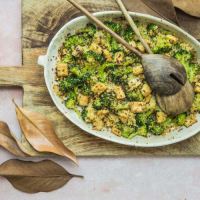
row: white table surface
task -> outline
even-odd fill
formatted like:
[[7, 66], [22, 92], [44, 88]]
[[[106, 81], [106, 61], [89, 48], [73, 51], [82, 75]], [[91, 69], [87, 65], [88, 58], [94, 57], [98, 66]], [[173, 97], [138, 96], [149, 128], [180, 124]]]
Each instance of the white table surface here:
[[[84, 179], [73, 178], [63, 187], [55, 191], [49, 193], [27, 194], [14, 189], [8, 181], [4, 178], [0, 176], [0, 200], [10, 200], [14, 199], [25, 200], [41, 200], [46, 199], [50, 200], [54, 199], [65, 200], [88, 200], [92, 199], [103, 200], [111, 199], [130, 200], [196, 200], [200, 199], [200, 157], [196, 156], [169, 156], [165, 157], [157, 156], [121, 156], [119, 157], [78, 157], [79, 167], [77, 167], [70, 161], [65, 158], [48, 158], [61, 165], [71, 173], [84, 175]], [[21, 66], [21, 0], [0, 0], [0, 66]], [[10, 98], [14, 97], [17, 103], [21, 106], [23, 92], [21, 88], [11, 87], [2, 87], [0, 90], [0, 119], [6, 122], [17, 137], [20, 138], [21, 131], [19, 127], [13, 103]], [[0, 146], [0, 164], [10, 159], [22, 159], [14, 155], [9, 152]], [[22, 160], [38, 161], [46, 158], [27, 158]]]

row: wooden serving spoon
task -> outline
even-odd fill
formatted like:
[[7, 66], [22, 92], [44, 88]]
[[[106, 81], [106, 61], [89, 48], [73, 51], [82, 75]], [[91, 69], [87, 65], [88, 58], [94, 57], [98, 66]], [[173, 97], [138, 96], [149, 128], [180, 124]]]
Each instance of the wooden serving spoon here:
[[171, 95], [176, 93], [180, 91], [183, 85], [185, 85], [187, 78], [186, 72], [184, 67], [180, 62], [175, 59], [174, 58], [163, 55], [157, 54], [143, 54], [133, 47], [118, 35], [110, 29], [99, 20], [95, 17], [83, 7], [74, 0], [68, 0], [68, 1], [81, 11], [88, 17], [93, 21], [100, 27], [102, 28], [118, 41], [120, 43], [130, 50], [135, 54], [141, 59], [144, 71], [145, 79], [146, 77], [147, 82], [153, 91], [164, 95]]
[[[162, 110], [166, 112], [168, 114], [179, 114], [184, 112], [188, 110], [191, 106], [194, 100], [194, 90], [192, 85], [188, 79], [187, 78], [186, 83], [184, 86], [183, 85], [180, 91], [175, 94], [170, 95], [166, 95], [158, 94], [157, 91], [155, 91], [156, 95], [156, 99], [158, 103]], [[121, 0], [116, 0], [116, 1], [133, 30], [138, 37], [141, 42], [149, 54], [153, 54], [150, 48], [140, 33], [137, 27], [126, 9]], [[160, 87], [164, 89], [165, 89], [165, 87], [162, 87], [162, 84]], [[167, 87], [168, 90], [170, 88], [168, 87]]]

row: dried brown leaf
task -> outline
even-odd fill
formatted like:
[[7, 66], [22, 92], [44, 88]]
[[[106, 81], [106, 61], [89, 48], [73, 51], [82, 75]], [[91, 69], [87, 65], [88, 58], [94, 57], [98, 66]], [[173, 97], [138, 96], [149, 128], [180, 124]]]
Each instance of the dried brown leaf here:
[[71, 151], [67, 148], [65, 146], [56, 134], [55, 130], [51, 122], [46, 118], [38, 113], [19, 107], [13, 100], [14, 103], [16, 108], [16, 112], [20, 126], [26, 138], [29, 142], [37, 151], [44, 152], [50, 152], [55, 153], [59, 155], [64, 156], [71, 159], [76, 165], [78, 165], [76, 157], [72, 151]]
[[178, 24], [174, 7], [171, 1], [172, 0], [167, 0], [163, 1], [159, 0], [123, 0], [123, 2], [128, 11], [136, 12], [141, 13], [152, 15], [156, 17], [163, 18], [173, 23], [174, 23]]
[[64, 169], [64, 168], [50, 160], [46, 160], [39, 162], [30, 162], [18, 160], [10, 160], [0, 165], [0, 175], [4, 177], [11, 183], [13, 187], [24, 192], [28, 193], [49, 192], [57, 189], [61, 187], [67, 183], [70, 179], [74, 177], [78, 177], [83, 178], [82, 176], [79, 176], [71, 174]]
[[200, 17], [200, 1], [198, 0], [172, 0], [173, 5], [177, 8], [181, 9], [183, 11], [188, 14], [196, 17]]
[[1, 121], [0, 122], [0, 145], [2, 146], [14, 154], [20, 156], [25, 157], [29, 155], [32, 156], [34, 156], [35, 155], [31, 152], [25, 147], [23, 145], [14, 135], [10, 130], [8, 126], [5, 122]]

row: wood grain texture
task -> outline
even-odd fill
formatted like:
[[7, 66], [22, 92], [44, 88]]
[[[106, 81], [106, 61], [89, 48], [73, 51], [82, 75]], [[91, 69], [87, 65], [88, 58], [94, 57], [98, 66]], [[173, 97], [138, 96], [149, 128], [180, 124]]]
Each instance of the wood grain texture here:
[[[175, 144], [163, 147], [150, 148], [132, 147], [114, 143], [101, 139], [83, 131], [65, 117], [56, 107], [53, 102], [46, 87], [44, 79], [43, 68], [37, 64], [38, 55], [45, 55], [47, 48], [41, 48], [43, 47], [47, 47], [50, 41], [57, 31], [66, 23], [75, 17], [82, 15], [77, 9], [72, 6], [65, 0], [59, 0], [55, 1], [47, 0], [22, 0], [22, 13], [23, 35], [22, 39], [23, 49], [23, 67], [0, 67], [0, 86], [10, 86], [14, 85], [22, 87], [24, 91], [23, 102], [23, 107], [32, 110], [41, 114], [48, 118], [52, 122], [59, 137], [66, 146], [78, 156], [91, 156], [114, 155], [200, 155], [200, 134], [198, 134], [188, 140]], [[118, 10], [118, 7], [114, 0], [103, 0], [99, 1], [93, 0], [79, 0], [77, 1], [87, 8], [91, 12], [96, 12], [106, 10]], [[33, 151], [26, 140], [23, 136], [23, 143]], [[39, 155], [47, 155], [45, 154], [36, 154]]]

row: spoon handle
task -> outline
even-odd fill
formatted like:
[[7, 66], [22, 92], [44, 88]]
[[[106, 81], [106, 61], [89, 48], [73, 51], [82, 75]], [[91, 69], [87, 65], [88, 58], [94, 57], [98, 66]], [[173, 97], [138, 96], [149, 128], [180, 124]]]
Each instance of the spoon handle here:
[[135, 33], [138, 37], [141, 42], [149, 54], [153, 54], [149, 46], [140, 33], [140, 32], [135, 24], [133, 20], [129, 14], [121, 0], [116, 0], [117, 3], [124, 15], [126, 19], [129, 23]]
[[134, 48], [122, 38], [110, 29], [99, 20], [95, 17], [83, 7], [78, 3], [74, 0], [67, 0], [78, 9], [83, 12], [86, 16], [96, 23], [98, 26], [102, 28], [118, 41], [120, 43], [139, 57], [141, 58], [143, 54]]

